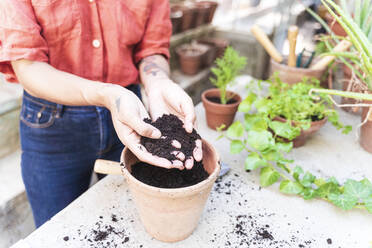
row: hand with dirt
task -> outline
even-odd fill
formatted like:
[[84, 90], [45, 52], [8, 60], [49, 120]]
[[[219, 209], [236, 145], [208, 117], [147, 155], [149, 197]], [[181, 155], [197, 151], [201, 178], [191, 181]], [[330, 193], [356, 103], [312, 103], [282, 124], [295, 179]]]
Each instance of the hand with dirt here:
[[[151, 91], [148, 91], [148, 101], [149, 111], [153, 121], [160, 117], [164, 114], [173, 114], [183, 121], [185, 130], [189, 133], [191, 133], [196, 123], [196, 120], [193, 102], [189, 96], [175, 83], [168, 79], [164, 79], [160, 82], [158, 82], [156, 88], [151, 89]], [[193, 152], [193, 157], [185, 158], [185, 154], [177, 152], [177, 157], [182, 164], [188, 169], [192, 168], [194, 164], [194, 160], [198, 162], [202, 160], [202, 143], [199, 138], [195, 143], [195, 148]], [[181, 148], [181, 144], [177, 140], [173, 141], [173, 146], [177, 148]]]
[[161, 132], [153, 126], [142, 121], [149, 116], [145, 108], [139, 98], [132, 92], [122, 87], [117, 86], [107, 95], [110, 95], [108, 106], [111, 112], [113, 124], [119, 138], [125, 146], [129, 148], [141, 161], [162, 167], [169, 168], [182, 168], [184, 167], [177, 162], [173, 163], [166, 159], [153, 155], [146, 150], [145, 147], [140, 144], [140, 140], [141, 136], [148, 137], [154, 139], [159, 139], [161, 136]]

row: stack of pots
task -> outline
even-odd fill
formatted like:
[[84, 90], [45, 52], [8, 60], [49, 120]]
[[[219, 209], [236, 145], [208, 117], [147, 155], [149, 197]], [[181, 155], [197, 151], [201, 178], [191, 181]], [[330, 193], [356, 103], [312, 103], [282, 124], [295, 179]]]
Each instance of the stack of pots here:
[[[209, 1], [191, 2], [187, 1], [181, 4], [173, 4], [171, 7], [171, 18], [173, 26], [174, 34], [181, 32], [206, 24], [211, 23], [216, 9], [218, 5], [215, 1]], [[178, 13], [181, 12], [181, 15]]]

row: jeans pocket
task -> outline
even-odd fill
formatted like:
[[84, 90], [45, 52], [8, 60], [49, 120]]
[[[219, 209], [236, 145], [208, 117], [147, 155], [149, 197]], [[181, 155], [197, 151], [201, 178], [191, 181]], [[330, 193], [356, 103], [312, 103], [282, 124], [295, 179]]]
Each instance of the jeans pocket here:
[[29, 104], [27, 100], [24, 97], [23, 101], [20, 119], [23, 123], [29, 127], [34, 128], [46, 128], [52, 126], [54, 122], [55, 118], [55, 111], [52, 111], [51, 107], [45, 105], [41, 103], [37, 103], [33, 102], [32, 104]]

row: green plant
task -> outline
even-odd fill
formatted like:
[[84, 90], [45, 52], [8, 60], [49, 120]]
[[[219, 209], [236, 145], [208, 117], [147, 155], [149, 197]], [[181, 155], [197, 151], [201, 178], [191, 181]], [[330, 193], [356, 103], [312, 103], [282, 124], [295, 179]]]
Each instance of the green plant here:
[[[317, 198], [325, 200], [334, 204], [342, 209], [347, 210], [354, 208], [360, 208], [365, 209], [372, 213], [372, 184], [367, 178], [359, 181], [348, 179], [344, 184], [340, 184], [335, 178], [331, 177], [327, 179], [318, 177], [308, 171], [304, 171], [300, 166], [292, 166], [293, 160], [286, 158], [285, 154], [292, 150], [292, 142], [286, 143], [280, 138], [282, 137], [289, 139], [296, 137], [299, 133], [297, 128], [287, 123], [278, 122], [273, 120], [272, 117], [279, 113], [288, 114], [293, 107], [278, 112], [274, 104], [277, 97], [285, 95], [283, 99], [289, 97], [300, 97], [301, 101], [314, 101], [307, 95], [308, 87], [314, 87], [312, 84], [303, 82], [297, 87], [293, 86], [291, 87], [284, 85], [279, 81], [275, 81], [271, 84], [268, 97], [261, 97], [251, 91], [246, 99], [239, 105], [239, 111], [244, 113], [244, 121], [236, 121], [219, 137], [227, 137], [230, 141], [230, 153], [235, 154], [243, 152], [248, 153], [245, 162], [245, 170], [256, 170], [260, 169], [260, 184], [263, 186], [270, 186], [277, 182], [280, 182], [279, 190], [283, 193], [297, 195], [302, 197], [306, 200]], [[324, 101], [322, 104], [326, 110], [327, 95], [321, 95]], [[306, 103], [300, 106], [306, 108], [313, 105]], [[301, 114], [296, 120], [303, 119]], [[298, 101], [289, 101], [289, 105]], [[257, 111], [253, 112], [253, 107], [256, 107]], [[285, 109], [280, 103], [280, 109]], [[289, 116], [298, 116], [293, 113]], [[323, 107], [317, 107], [317, 109], [323, 109]], [[335, 126], [340, 127], [341, 123]], [[271, 99], [275, 99], [270, 103]]]
[[[351, 14], [345, 0], [341, 0], [338, 6], [333, 0], [322, 0], [322, 2], [329, 12], [340, 24], [348, 35], [347, 39], [353, 44], [353, 48], [348, 52], [337, 53], [331, 52], [324, 53], [323, 56], [330, 55], [334, 55], [342, 60], [342, 62], [352, 70], [356, 75], [355, 79], [364, 83], [370, 91], [372, 88], [372, 16], [371, 18], [372, 10], [372, 2], [369, 0], [355, 0], [355, 10]], [[308, 10], [328, 31], [328, 32], [332, 34], [327, 24], [318, 16], [310, 10]], [[346, 38], [331, 36], [338, 43], [340, 39], [344, 39]], [[322, 90], [325, 94], [327, 91]], [[328, 92], [329, 94], [333, 94], [332, 92]]]
[[230, 98], [226, 94], [227, 86], [232, 83], [241, 70], [246, 66], [247, 60], [245, 56], [240, 56], [236, 50], [229, 46], [226, 49], [222, 58], [217, 58], [216, 61], [217, 67], [210, 68], [215, 77], [211, 77], [210, 80], [220, 91], [220, 98], [221, 104], [226, 104]]

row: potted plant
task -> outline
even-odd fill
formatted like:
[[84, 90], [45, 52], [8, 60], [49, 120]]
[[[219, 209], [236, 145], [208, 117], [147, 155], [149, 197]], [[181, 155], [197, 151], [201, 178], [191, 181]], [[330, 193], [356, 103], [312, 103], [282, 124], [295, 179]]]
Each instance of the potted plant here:
[[206, 111], [206, 115], [207, 123], [210, 128], [215, 129], [223, 125], [227, 128], [232, 123], [239, 105], [241, 101], [241, 97], [236, 93], [227, 90], [227, 86], [233, 83], [236, 77], [245, 66], [247, 62], [245, 57], [239, 56], [238, 52], [231, 47], [226, 48], [223, 58], [216, 58], [216, 67], [212, 68], [211, 70], [214, 76], [209, 79], [217, 88], [207, 90], [202, 93], [202, 99], [203, 105]]
[[190, 75], [194, 75], [198, 73], [205, 64], [207, 55], [210, 48], [206, 45], [193, 42], [188, 44], [184, 44], [176, 48], [176, 53], [178, 56], [181, 69], [181, 71], [185, 74]]
[[372, 119], [371, 115], [372, 111], [372, 93], [372, 38], [372, 24], [370, 15], [368, 14], [372, 8], [372, 3], [366, 0], [362, 2], [361, 0], [356, 1], [356, 10], [353, 17], [351, 15], [348, 11], [345, 0], [340, 1], [340, 6], [330, 0], [322, 0], [322, 2], [329, 12], [343, 28], [348, 35], [347, 39], [352, 43], [354, 49], [349, 52], [339, 53], [332, 54], [343, 60], [346, 66], [350, 68], [353, 72], [354, 77], [353, 79], [361, 88], [362, 93], [333, 90], [319, 89], [314, 89], [313, 92], [336, 95], [365, 101], [362, 116], [362, 125], [360, 137], [360, 144], [365, 150], [372, 153]]
[[319, 89], [319, 80], [314, 80], [310, 81], [305, 78], [302, 82], [292, 85], [284, 83], [275, 75], [270, 82], [269, 93], [266, 97], [259, 98], [255, 95], [251, 95], [246, 99], [242, 103], [239, 107], [239, 111], [245, 112], [251, 109], [253, 104], [256, 108], [258, 112], [253, 115], [258, 116], [267, 122], [267, 127], [274, 135], [276, 140], [283, 142], [293, 142], [293, 147], [299, 147], [304, 145], [308, 137], [319, 130], [328, 120], [338, 129], [342, 129], [346, 133], [352, 130], [350, 126], [343, 126], [338, 120], [338, 113], [333, 109], [328, 107], [331, 103], [330, 99], [325, 95], [321, 95], [321, 99], [315, 100], [308, 94], [309, 90], [315, 87]]

